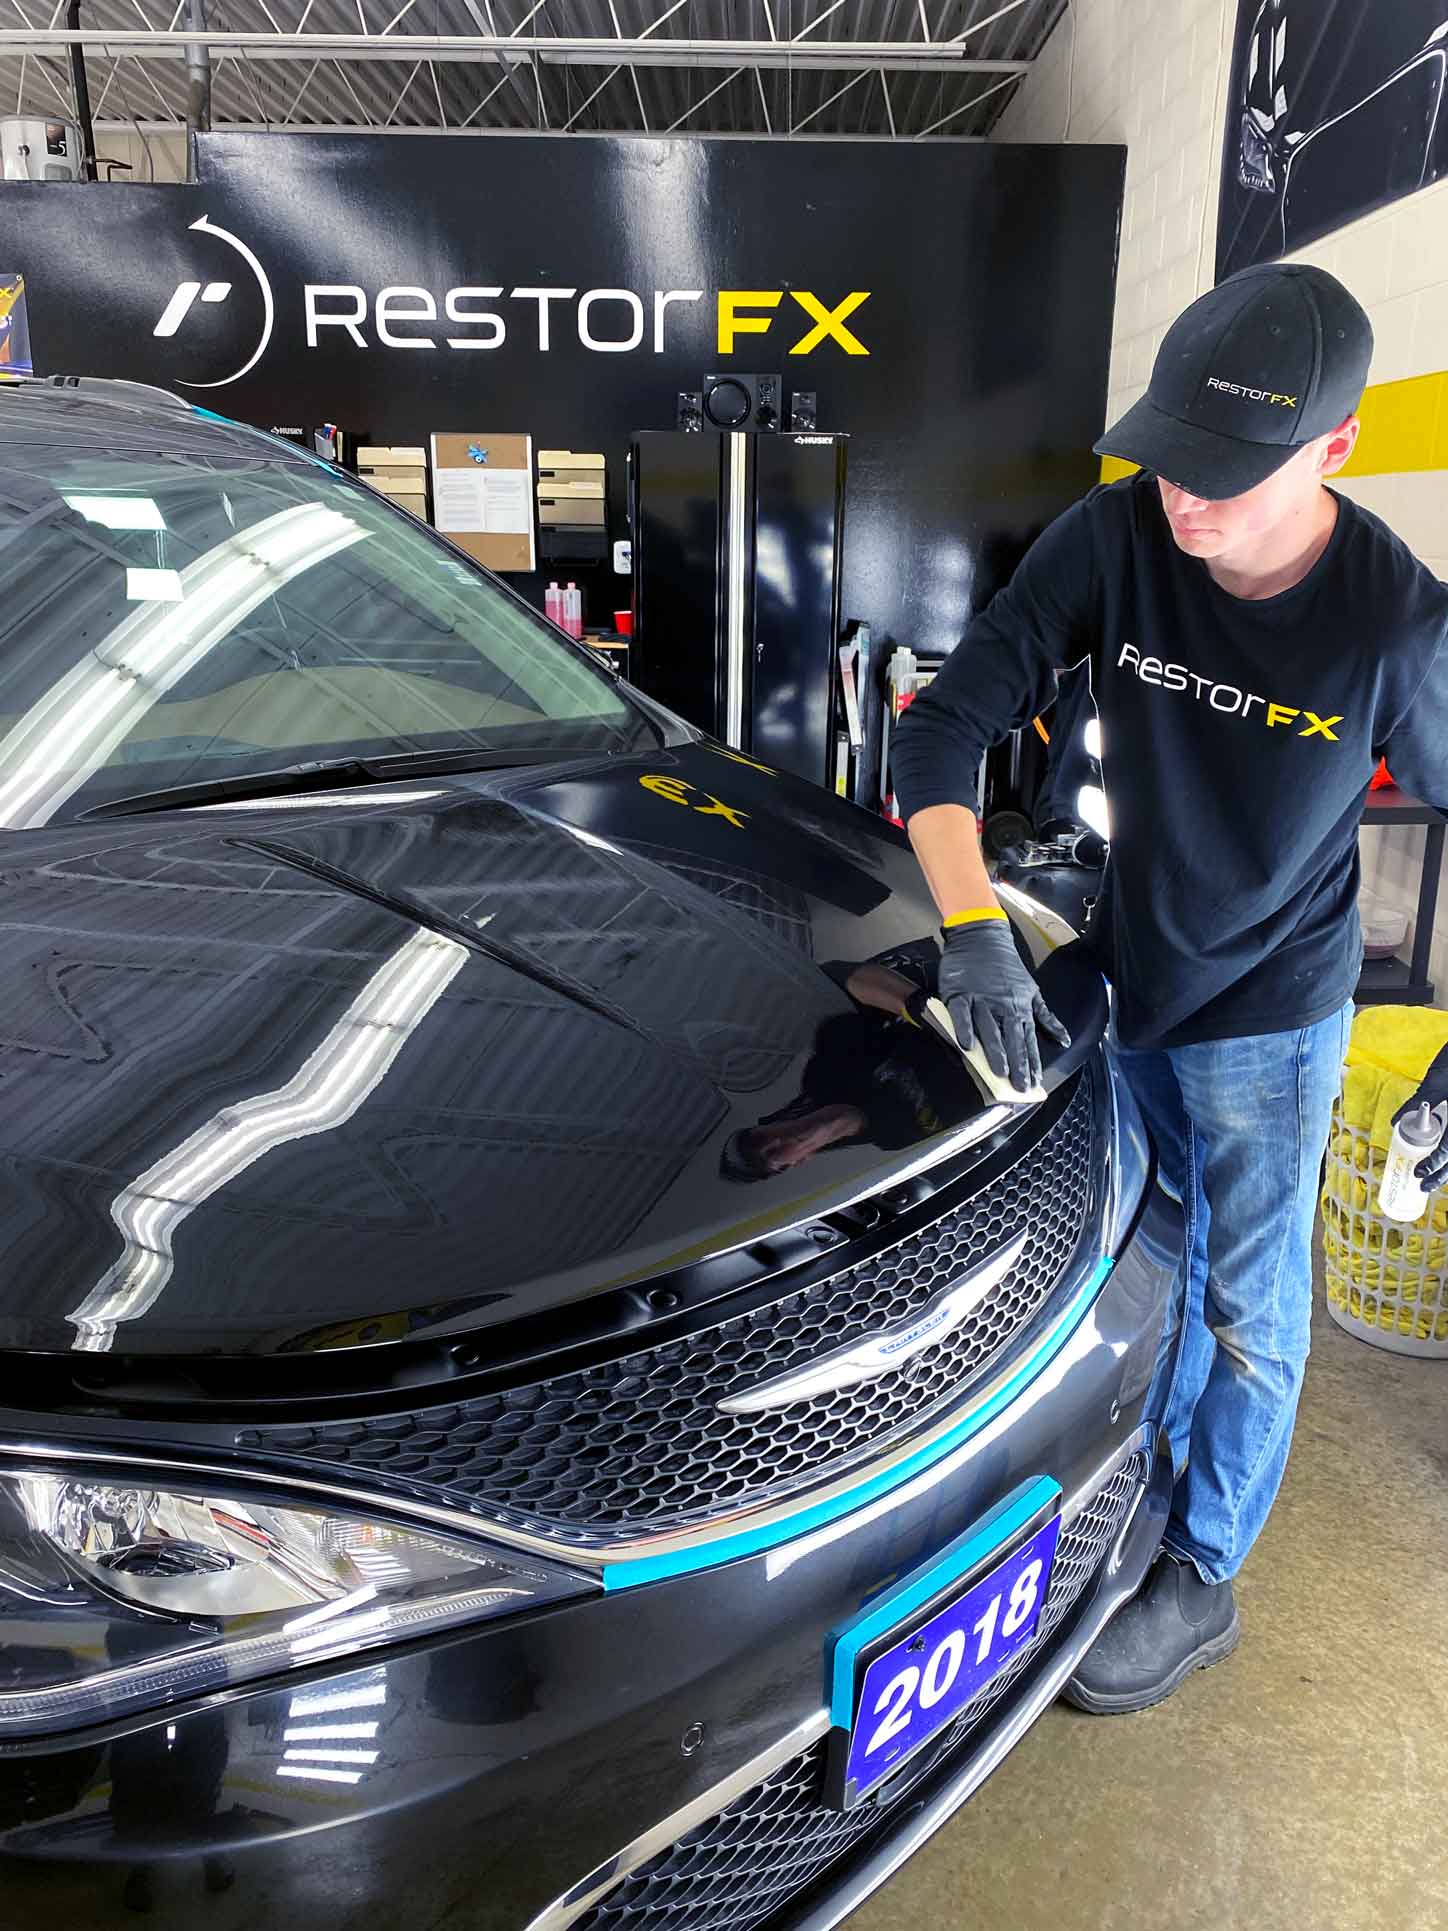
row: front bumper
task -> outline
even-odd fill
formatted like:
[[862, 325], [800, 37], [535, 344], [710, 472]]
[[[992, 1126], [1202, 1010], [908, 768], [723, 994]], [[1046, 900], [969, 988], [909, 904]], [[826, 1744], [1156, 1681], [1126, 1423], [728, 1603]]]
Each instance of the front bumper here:
[[[1071, 1339], [1009, 1406], [939, 1466], [853, 1513], [788, 1542], [712, 1569], [591, 1598], [452, 1638], [388, 1651], [352, 1670], [330, 1668], [54, 1744], [0, 1748], [0, 1891], [17, 1925], [41, 1921], [42, 1911], [76, 1931], [115, 1924], [122, 1902], [142, 1897], [156, 1931], [191, 1931], [203, 1885], [227, 1894], [220, 1925], [266, 1922], [270, 1931], [311, 1931], [320, 1916], [339, 1931], [446, 1924], [482, 1931], [589, 1924], [593, 1897], [628, 1874], [624, 1848], [669, 1841], [687, 1817], [714, 1816], [722, 1789], [746, 1783], [820, 1724], [826, 1636], [884, 1587], [920, 1566], [1025, 1480], [1049, 1472], [1068, 1498], [1088, 1498], [1103, 1473], [1155, 1439], [1163, 1380], [1160, 1337], [1181, 1237], [1176, 1209], [1154, 1185], [1137, 1228]], [[790, 1922], [834, 1924], [971, 1792], [1050, 1697], [1146, 1567], [1164, 1524], [1169, 1475], [1160, 1460], [1133, 1516], [1062, 1624], [1029, 1653], [1030, 1664], [984, 1723], [941, 1761], [914, 1767], [908, 1787], [886, 1786], [872, 1830], [804, 1880], [824, 1888], [790, 1900]], [[326, 1778], [327, 1730], [345, 1752], [365, 1727], [371, 1763]]]
[[1057, 1696], [1112, 1617], [1136, 1594], [1157, 1552], [1170, 1510], [1174, 1476], [1169, 1446], [1161, 1435], [1154, 1445], [1149, 1478], [1095, 1579], [1048, 1641], [1032, 1653], [1032, 1664], [1013, 1685], [1014, 1695], [993, 1719], [986, 1717], [956, 1761], [950, 1758], [927, 1776], [868, 1849], [831, 1872], [812, 1899], [800, 1899], [791, 1919], [797, 1931], [824, 1931], [839, 1923], [883, 1883], [968, 1800]]
[[728, 1923], [768, 1924], [772, 1931], [821, 1931], [843, 1920], [976, 1790], [1059, 1691], [1108, 1620], [1135, 1593], [1156, 1551], [1170, 1507], [1172, 1472], [1168, 1446], [1146, 1423], [1089, 1485], [1090, 1494], [1067, 1502], [1052, 1584], [1036, 1643], [990, 1684], [921, 1758], [909, 1764], [866, 1805], [844, 1816], [819, 1801], [828, 1715], [821, 1710], [762, 1759], [626, 1848], [542, 1913], [527, 1931], [654, 1922], [660, 1912], [687, 1914], [690, 1922], [707, 1925], [711, 1902], [729, 1900]]

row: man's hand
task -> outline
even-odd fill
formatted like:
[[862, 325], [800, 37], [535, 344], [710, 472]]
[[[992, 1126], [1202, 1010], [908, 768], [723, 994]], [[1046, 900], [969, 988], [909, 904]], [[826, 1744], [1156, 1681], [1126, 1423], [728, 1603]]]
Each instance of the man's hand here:
[[[1448, 1101], [1448, 1046], [1444, 1046], [1435, 1057], [1416, 1092], [1393, 1115], [1394, 1125], [1408, 1112], [1425, 1103], [1433, 1107]], [[1427, 1191], [1432, 1191], [1448, 1180], [1448, 1133], [1445, 1133], [1437, 1148], [1429, 1151], [1417, 1164], [1415, 1172], [1420, 1185]]]
[[948, 1008], [962, 1051], [978, 1039], [991, 1070], [1023, 1092], [1041, 1080], [1041, 1064], [1037, 1024], [1064, 1046], [1070, 1045], [1070, 1035], [1047, 1005], [1016, 949], [1009, 924], [1002, 918], [988, 918], [945, 929], [945, 950], [939, 972], [939, 996]]

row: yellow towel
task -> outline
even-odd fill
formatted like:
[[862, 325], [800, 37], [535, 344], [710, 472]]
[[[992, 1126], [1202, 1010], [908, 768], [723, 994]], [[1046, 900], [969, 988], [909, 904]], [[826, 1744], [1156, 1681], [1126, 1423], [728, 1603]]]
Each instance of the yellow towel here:
[[1359, 1011], [1353, 1023], [1344, 1079], [1343, 1116], [1349, 1123], [1369, 1133], [1374, 1145], [1386, 1151], [1391, 1138], [1393, 1112], [1414, 1092], [1437, 1053], [1448, 1041], [1448, 1012], [1428, 1007], [1372, 1006]]
[[1448, 1014], [1431, 1008], [1373, 1007], [1360, 1012], [1354, 1021], [1340, 1106], [1331, 1137], [1321, 1204], [1329, 1302], [1363, 1323], [1424, 1341], [1448, 1342], [1448, 1187], [1433, 1194], [1422, 1220], [1407, 1228], [1378, 1216], [1376, 1200], [1395, 1110], [1413, 1093], [1437, 1052], [1448, 1042]]

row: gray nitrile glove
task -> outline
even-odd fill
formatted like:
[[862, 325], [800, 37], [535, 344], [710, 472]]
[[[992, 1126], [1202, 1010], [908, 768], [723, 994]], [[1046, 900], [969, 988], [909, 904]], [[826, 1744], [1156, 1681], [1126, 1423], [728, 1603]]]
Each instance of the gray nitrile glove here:
[[1038, 1024], [1064, 1046], [1070, 1045], [1070, 1035], [1047, 1005], [1017, 951], [1009, 924], [1003, 919], [992, 918], [943, 929], [944, 953], [939, 971], [939, 996], [947, 1007], [962, 1051], [978, 1039], [991, 1070], [1023, 1092], [1041, 1080], [1041, 1062], [1036, 1030]]
[[[1409, 1111], [1425, 1103], [1434, 1108], [1448, 1100], [1448, 1046], [1444, 1046], [1431, 1064], [1417, 1090], [1393, 1115], [1394, 1124]], [[1432, 1191], [1448, 1181], [1448, 1131], [1436, 1148], [1431, 1150], [1418, 1162], [1415, 1170], [1417, 1179], [1425, 1191]]]

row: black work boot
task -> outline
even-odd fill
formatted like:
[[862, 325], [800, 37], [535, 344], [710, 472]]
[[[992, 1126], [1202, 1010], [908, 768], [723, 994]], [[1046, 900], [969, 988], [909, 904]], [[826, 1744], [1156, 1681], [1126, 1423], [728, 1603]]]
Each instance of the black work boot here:
[[1145, 1710], [1167, 1699], [1192, 1672], [1224, 1660], [1239, 1643], [1240, 1626], [1231, 1583], [1204, 1584], [1191, 1564], [1163, 1551], [1138, 1595], [1117, 1614], [1085, 1657], [1063, 1693], [1067, 1703], [1092, 1714], [1117, 1714]]

